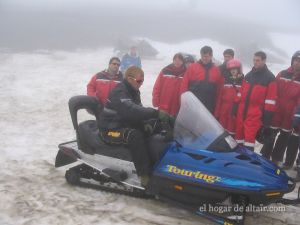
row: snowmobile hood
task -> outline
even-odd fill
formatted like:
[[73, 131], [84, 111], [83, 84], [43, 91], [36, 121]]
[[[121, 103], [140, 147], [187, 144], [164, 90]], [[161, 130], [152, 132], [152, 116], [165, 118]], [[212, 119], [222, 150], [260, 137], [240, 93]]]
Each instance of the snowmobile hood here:
[[176, 141], [168, 149], [156, 168], [156, 173], [165, 176], [209, 186], [213, 186], [217, 188], [246, 191], [254, 191], [273, 190], [288, 191], [289, 187], [289, 178], [285, 172], [271, 162], [265, 159], [259, 155], [237, 144], [235, 140], [231, 137], [198, 99], [190, 92], [186, 92], [181, 97], [181, 107], [175, 123], [174, 138]]
[[243, 147], [237, 147], [235, 151], [229, 152], [217, 152], [199, 149], [195, 150], [178, 146], [178, 144], [174, 143], [167, 152], [164, 157], [160, 162], [156, 169], [159, 174], [177, 179], [208, 186], [222, 189], [248, 191], [261, 191], [276, 190], [284, 192], [287, 192], [289, 188], [288, 183], [289, 178], [285, 172], [271, 162], [251, 151]]

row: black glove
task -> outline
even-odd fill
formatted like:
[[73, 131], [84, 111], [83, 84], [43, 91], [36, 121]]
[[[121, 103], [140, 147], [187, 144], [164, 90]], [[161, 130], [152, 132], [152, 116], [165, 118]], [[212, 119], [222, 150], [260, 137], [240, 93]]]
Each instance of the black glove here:
[[271, 124], [272, 119], [273, 115], [273, 112], [266, 110], [263, 112], [263, 119], [262, 117], [263, 126], [265, 127], [269, 127]]
[[238, 103], [234, 103], [232, 108], [231, 115], [235, 117], [237, 116], [237, 113], [239, 104]]
[[293, 128], [297, 128], [300, 124], [300, 117], [294, 117], [293, 122], [292, 124]]

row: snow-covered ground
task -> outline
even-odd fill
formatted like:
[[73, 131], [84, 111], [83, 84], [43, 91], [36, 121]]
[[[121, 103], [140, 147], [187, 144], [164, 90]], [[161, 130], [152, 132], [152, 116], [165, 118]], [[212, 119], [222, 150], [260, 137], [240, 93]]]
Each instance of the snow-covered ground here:
[[[54, 160], [58, 149], [57, 144], [74, 139], [74, 133], [69, 115], [67, 103], [69, 98], [74, 95], [85, 94], [87, 83], [92, 75], [106, 67], [109, 59], [113, 55], [112, 48], [85, 50], [79, 50], [71, 52], [42, 50], [29, 53], [14, 53], [0, 51], [0, 140], [1, 144], [0, 171], [0, 225], [54, 225], [113, 224], [212, 224], [206, 220], [196, 217], [185, 211], [154, 200], [142, 200], [109, 193], [69, 186], [64, 180], [64, 169], [54, 169]], [[145, 73], [145, 82], [142, 88], [142, 99], [145, 105], [151, 106], [151, 92], [156, 77], [160, 70], [171, 61], [173, 55], [177, 50], [198, 54], [201, 45], [207, 43], [215, 48], [216, 58], [221, 61], [221, 55], [226, 46], [207, 40], [197, 40], [175, 46], [152, 42], [156, 47], [162, 50], [158, 59], [143, 60], [143, 66]], [[246, 224], [298, 224], [300, 207], [287, 206], [285, 212], [275, 213], [265, 212], [250, 214], [246, 220]], [[289, 58], [286, 65], [272, 65], [271, 69], [276, 73], [288, 66]], [[289, 196], [296, 197], [296, 191]], [[81, 114], [83, 119], [88, 115]]]

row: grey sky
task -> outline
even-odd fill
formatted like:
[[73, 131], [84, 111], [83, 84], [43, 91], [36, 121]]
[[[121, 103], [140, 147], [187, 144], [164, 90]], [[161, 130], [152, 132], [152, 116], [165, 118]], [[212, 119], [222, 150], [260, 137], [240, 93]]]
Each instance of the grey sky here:
[[72, 49], [79, 47], [98, 47], [106, 45], [111, 45], [119, 38], [123, 36], [133, 36], [146, 37], [158, 41], [175, 43], [181, 41], [202, 38], [209, 38], [233, 47], [250, 46], [254, 48], [270, 48], [279, 54], [283, 53], [277, 47], [273, 46], [268, 35], [269, 32], [299, 34], [300, 20], [300, 1], [294, 0], [242, 0], [154, 0], [150, 1], [134, 0], [17, 0], [0, 0], [0, 47], [22, 50], [29, 50], [41, 48]]

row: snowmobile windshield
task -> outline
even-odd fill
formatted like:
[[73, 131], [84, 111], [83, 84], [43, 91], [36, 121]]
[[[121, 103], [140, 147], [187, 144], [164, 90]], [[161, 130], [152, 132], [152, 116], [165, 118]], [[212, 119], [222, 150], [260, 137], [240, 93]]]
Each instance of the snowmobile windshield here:
[[190, 92], [186, 92], [181, 95], [181, 105], [180, 110], [176, 119], [174, 133], [174, 137], [176, 141], [184, 147], [191, 149], [205, 149], [213, 151], [232, 151], [237, 145], [236, 141], [230, 136], [213, 116], [206, 108], [196, 96]]

